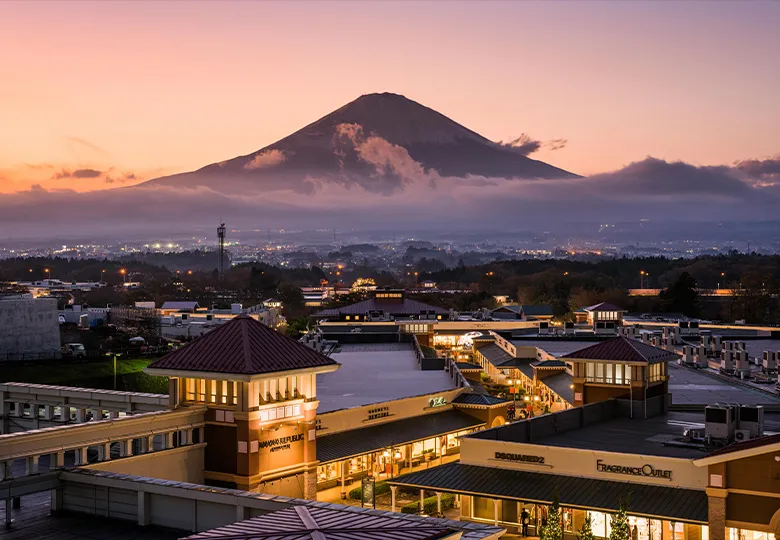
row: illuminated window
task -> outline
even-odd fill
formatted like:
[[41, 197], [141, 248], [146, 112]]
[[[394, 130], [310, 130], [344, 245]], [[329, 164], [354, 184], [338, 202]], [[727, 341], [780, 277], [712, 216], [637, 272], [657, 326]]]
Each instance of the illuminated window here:
[[346, 317], [347, 322], [348, 321], [352, 318], [348, 315]]

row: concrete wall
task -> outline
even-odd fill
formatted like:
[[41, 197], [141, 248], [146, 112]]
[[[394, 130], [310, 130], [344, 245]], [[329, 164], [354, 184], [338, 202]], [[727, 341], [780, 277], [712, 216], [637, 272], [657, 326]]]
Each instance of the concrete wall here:
[[204, 484], [204, 460], [205, 444], [197, 444], [164, 451], [138, 455], [118, 460], [114, 460], [97, 463], [84, 467], [88, 469], [155, 478], [166, 480], [200, 484]]
[[58, 357], [60, 353], [60, 338], [57, 311], [57, 300], [49, 298], [15, 297], [0, 297], [0, 361]]

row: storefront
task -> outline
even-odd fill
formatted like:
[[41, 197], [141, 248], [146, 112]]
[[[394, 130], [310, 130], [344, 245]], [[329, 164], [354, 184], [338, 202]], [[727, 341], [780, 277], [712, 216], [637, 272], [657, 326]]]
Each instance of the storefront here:
[[[625, 506], [632, 540], [776, 540], [780, 527], [780, 435], [764, 436], [723, 447], [697, 446], [680, 438], [679, 422], [697, 421], [687, 413], [662, 413], [646, 418], [633, 417], [616, 402], [590, 405], [478, 432], [462, 439], [460, 461], [403, 475], [389, 481], [394, 490], [401, 487], [428, 495], [447, 493], [459, 495], [461, 519], [503, 526], [512, 531], [520, 531], [527, 516], [528, 534], [535, 537], [548, 518], [551, 502], [558, 499], [565, 540], [575, 540], [588, 515], [594, 536], [609, 539], [614, 514]], [[648, 408], [657, 404], [649, 399]]]

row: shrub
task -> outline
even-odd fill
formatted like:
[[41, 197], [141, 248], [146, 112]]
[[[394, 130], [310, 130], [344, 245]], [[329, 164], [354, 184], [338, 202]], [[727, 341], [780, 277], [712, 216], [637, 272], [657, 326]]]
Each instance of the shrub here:
[[[390, 487], [385, 480], [381, 482], [377, 482], [374, 489], [376, 497], [377, 496], [390, 492]], [[355, 500], [362, 500], [362, 486], [353, 489], [348, 492], [348, 498]]]
[[[433, 514], [437, 512], [437, 499], [436, 495], [431, 497], [428, 497], [423, 500], [423, 513], [429, 515]], [[441, 499], [441, 508], [442, 512], [453, 507], [454, 507], [455, 498], [455, 494], [443, 493]], [[416, 514], [419, 512], [419, 500], [412, 503], [409, 503], [401, 507], [401, 513]]]

